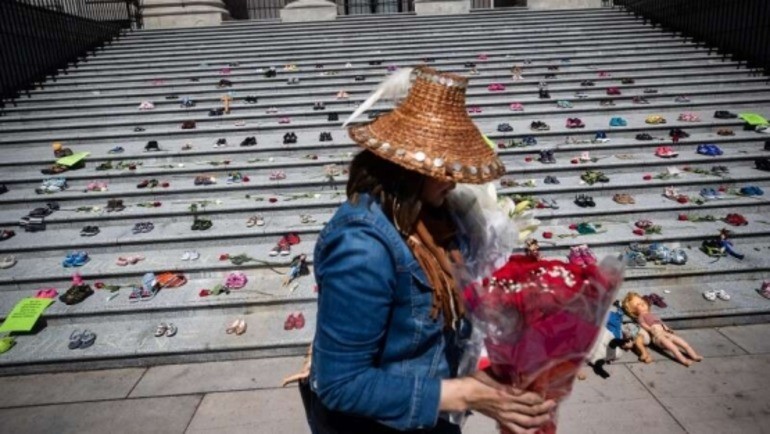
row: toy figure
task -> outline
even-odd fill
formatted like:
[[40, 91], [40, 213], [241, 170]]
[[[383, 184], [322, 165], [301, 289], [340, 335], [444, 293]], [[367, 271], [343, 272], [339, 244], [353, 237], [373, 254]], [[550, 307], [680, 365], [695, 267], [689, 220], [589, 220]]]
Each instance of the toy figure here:
[[[676, 360], [688, 367], [691, 365], [693, 360], [698, 362], [703, 359], [688, 343], [678, 336], [655, 315], [650, 312], [650, 304], [646, 301], [637, 293], [633, 292], [629, 292], [624, 299], [622, 303], [623, 310], [632, 318], [636, 321], [643, 330], [649, 333], [653, 344], [662, 349], [669, 350]], [[682, 350], [691, 359], [685, 358]]]
[[523, 80], [522, 73], [522, 69], [517, 65], [518, 66], [514, 66], [511, 70], [512, 76], [513, 81], [518, 81]]
[[647, 331], [635, 323], [627, 323], [622, 325], [622, 331], [624, 342], [621, 346], [624, 350], [632, 350], [638, 356], [638, 360], [647, 363], [651, 363], [653, 360], [647, 348], [651, 342], [650, 335]]
[[309, 269], [307, 263], [307, 256], [304, 254], [299, 254], [293, 258], [290, 265], [290, 269], [283, 281], [283, 286], [287, 286], [294, 280], [301, 276], [308, 275], [309, 273]]

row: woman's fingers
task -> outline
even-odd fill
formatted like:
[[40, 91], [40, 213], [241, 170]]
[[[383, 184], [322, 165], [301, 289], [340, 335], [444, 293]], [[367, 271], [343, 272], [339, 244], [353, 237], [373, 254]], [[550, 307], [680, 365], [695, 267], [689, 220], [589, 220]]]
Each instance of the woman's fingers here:
[[555, 407], [552, 404], [553, 401], [549, 401], [534, 405], [529, 405], [512, 402], [506, 404], [503, 410], [507, 412], [518, 413], [525, 415], [534, 417], [547, 414]]
[[543, 414], [536, 416], [530, 416], [516, 412], [504, 412], [500, 414], [500, 419], [497, 420], [503, 424], [509, 424], [524, 429], [535, 429], [552, 420], [550, 414]]
[[282, 382], [282, 387], [284, 387], [291, 383], [300, 381], [307, 378], [309, 376], [309, 372], [301, 372], [284, 378]]

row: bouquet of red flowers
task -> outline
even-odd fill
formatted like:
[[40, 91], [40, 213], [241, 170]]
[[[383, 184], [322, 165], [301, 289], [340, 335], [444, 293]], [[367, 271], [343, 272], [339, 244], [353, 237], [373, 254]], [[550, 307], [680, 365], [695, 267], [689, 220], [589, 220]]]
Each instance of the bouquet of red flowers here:
[[[608, 262], [598, 265], [575, 265], [556, 260], [545, 260], [536, 255], [512, 255], [504, 265], [488, 276], [464, 288], [464, 296], [475, 327], [480, 328], [490, 363], [489, 371], [500, 383], [513, 385], [521, 389], [538, 392], [547, 399], [562, 400], [569, 395], [575, 377], [603, 326], [609, 308], [621, 281], [621, 268]], [[556, 433], [556, 421], [540, 429], [539, 433]]]

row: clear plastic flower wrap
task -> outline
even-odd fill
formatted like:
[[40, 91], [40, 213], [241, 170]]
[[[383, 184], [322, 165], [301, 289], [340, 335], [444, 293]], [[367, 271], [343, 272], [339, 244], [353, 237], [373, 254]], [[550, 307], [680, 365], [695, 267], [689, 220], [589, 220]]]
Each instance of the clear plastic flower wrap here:
[[[542, 259], [537, 252], [511, 255], [512, 244], [498, 235], [508, 233], [505, 227], [515, 231], [521, 230], [521, 221], [512, 220], [498, 207], [483, 207], [483, 194], [474, 211], [464, 213], [457, 219], [468, 245], [465, 255], [466, 262], [456, 270], [457, 281], [462, 285], [468, 314], [473, 324], [474, 332], [465, 349], [460, 375], [467, 375], [477, 370], [480, 355], [485, 349], [489, 360], [487, 372], [500, 383], [539, 393], [546, 398], [561, 402], [570, 394], [575, 375], [582, 366], [606, 320], [609, 309], [622, 280], [622, 267], [615, 259], [607, 258], [599, 265], [576, 265], [560, 260]], [[556, 409], [553, 421], [540, 429], [538, 433], [556, 433]], [[462, 422], [463, 415], [455, 415], [454, 422]]]

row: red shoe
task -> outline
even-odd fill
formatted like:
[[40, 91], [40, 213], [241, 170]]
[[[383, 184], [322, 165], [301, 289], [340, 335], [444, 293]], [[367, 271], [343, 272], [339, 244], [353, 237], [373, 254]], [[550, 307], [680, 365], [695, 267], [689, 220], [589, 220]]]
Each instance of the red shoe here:
[[731, 213], [733, 214], [728, 214], [724, 220], [727, 223], [734, 226], [744, 226], [748, 224], [748, 221], [741, 214]]
[[293, 314], [290, 314], [287, 318], [284, 324], [284, 330], [288, 331], [293, 329], [296, 327], [297, 319]]
[[299, 244], [301, 240], [300, 239], [299, 235], [296, 233], [290, 233], [285, 236], [286, 241], [291, 245], [295, 245]]
[[294, 325], [297, 330], [298, 328], [298, 330], [303, 328], [305, 324], [305, 320], [304, 316], [300, 311], [295, 317], [295, 321]]

